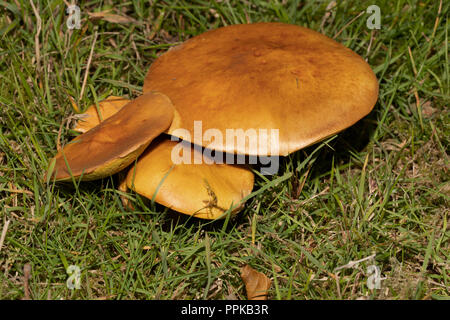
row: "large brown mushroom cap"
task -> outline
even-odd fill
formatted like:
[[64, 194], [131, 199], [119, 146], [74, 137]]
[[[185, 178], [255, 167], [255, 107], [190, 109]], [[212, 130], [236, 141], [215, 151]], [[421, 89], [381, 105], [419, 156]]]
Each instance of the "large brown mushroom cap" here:
[[[194, 164], [194, 156], [201, 160], [202, 154], [193, 148], [188, 143], [171, 141], [166, 137], [158, 137], [138, 159], [137, 163], [131, 167], [127, 176], [127, 186], [138, 193], [163, 205], [179, 212], [205, 219], [223, 218], [226, 211], [231, 208], [231, 213], [235, 213], [243, 208], [242, 199], [251, 193], [254, 183], [254, 174], [244, 166], [221, 164]], [[175, 165], [172, 161], [172, 152], [174, 148], [178, 154], [183, 155], [190, 154], [191, 164], [180, 163]]]
[[70, 180], [72, 175], [75, 179], [82, 176], [82, 180], [92, 180], [102, 178], [113, 174], [123, 169], [129, 165], [141, 154], [154, 138], [158, 136], [170, 126], [174, 113], [174, 108], [170, 100], [165, 95], [155, 92], [149, 92], [128, 103], [116, 113], [90, 130], [77, 137], [65, 146], [52, 160], [55, 164], [53, 170], [47, 174], [52, 174], [51, 178], [58, 180]]
[[[368, 64], [357, 54], [333, 40], [319, 33], [303, 27], [279, 23], [259, 23], [229, 26], [210, 31], [194, 37], [164, 54], [151, 65], [144, 83], [144, 93], [154, 89], [163, 92], [169, 96], [179, 114], [167, 132], [177, 136], [176, 129], [183, 128], [193, 132], [194, 121], [201, 120], [203, 131], [213, 128], [220, 129], [225, 140], [226, 129], [279, 129], [279, 155], [285, 155], [317, 142], [350, 126], [369, 113], [377, 100], [378, 90], [377, 79]], [[222, 145], [202, 140], [202, 146], [225, 152], [258, 155], [256, 148], [240, 148], [231, 143]]]

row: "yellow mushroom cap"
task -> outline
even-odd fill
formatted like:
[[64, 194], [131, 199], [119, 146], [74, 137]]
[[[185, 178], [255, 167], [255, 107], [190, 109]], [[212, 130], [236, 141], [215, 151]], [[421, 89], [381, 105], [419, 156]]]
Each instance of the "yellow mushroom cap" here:
[[271, 142], [267, 140], [268, 154], [285, 155], [324, 139], [350, 126], [369, 113], [376, 103], [378, 92], [378, 82], [369, 65], [357, 54], [335, 41], [317, 32], [303, 27], [280, 23], [258, 23], [227, 26], [201, 34], [188, 40], [159, 57], [150, 67], [144, 83], [143, 91], [157, 90], [165, 93], [170, 97], [178, 113], [167, 133], [174, 135], [215, 150], [233, 153], [258, 155], [260, 145], [250, 145], [247, 141], [243, 147], [231, 141], [196, 141], [180, 136], [176, 129], [183, 128], [193, 133], [194, 121], [202, 120], [202, 130], [219, 129], [225, 138], [226, 129], [256, 129], [279, 130], [279, 153], [270, 152]]
[[[251, 193], [254, 183], [254, 174], [244, 166], [221, 164], [208, 164], [204, 162], [200, 164], [194, 164], [194, 157], [202, 158], [202, 154], [185, 142], [172, 141], [164, 137], [158, 137], [138, 159], [136, 164], [130, 168], [127, 177], [127, 186], [138, 193], [163, 205], [173, 210], [200, 218], [209, 219], [224, 218], [224, 213], [232, 207], [231, 213], [235, 213], [243, 207], [242, 199]], [[172, 159], [172, 152], [185, 155], [190, 155], [190, 164], [180, 163], [175, 165]]]
[[52, 174], [51, 178], [58, 180], [70, 180], [72, 175], [75, 179], [82, 176], [82, 180], [92, 180], [102, 178], [113, 174], [123, 169], [133, 162], [138, 155], [142, 153], [152, 140], [168, 128], [173, 120], [174, 108], [169, 98], [158, 92], [148, 92], [127, 104], [116, 113], [90, 130], [77, 137], [67, 144], [52, 160], [55, 168], [46, 174]]

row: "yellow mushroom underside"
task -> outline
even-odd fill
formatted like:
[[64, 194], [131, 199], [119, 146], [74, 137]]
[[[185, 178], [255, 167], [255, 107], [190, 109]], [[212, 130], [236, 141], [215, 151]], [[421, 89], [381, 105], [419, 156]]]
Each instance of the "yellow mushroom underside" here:
[[[149, 147], [138, 159], [136, 165], [131, 167], [127, 176], [127, 186], [138, 193], [176, 211], [204, 219], [211, 219], [224, 218], [226, 213], [230, 208], [230, 213], [235, 213], [243, 207], [242, 199], [251, 193], [254, 183], [254, 174], [244, 166], [221, 164], [206, 164], [203, 160], [203, 164], [194, 164], [194, 156], [201, 160], [202, 154], [193, 148], [190, 144], [172, 141], [165, 137], [161, 137], [154, 141]], [[191, 161], [187, 164], [174, 164], [172, 160], [172, 151], [180, 154], [189, 153]]]

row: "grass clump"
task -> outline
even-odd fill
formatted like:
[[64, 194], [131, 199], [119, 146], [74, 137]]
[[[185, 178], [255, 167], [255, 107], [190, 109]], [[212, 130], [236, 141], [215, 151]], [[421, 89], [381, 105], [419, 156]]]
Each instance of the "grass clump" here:
[[[449, 78], [448, 23], [449, 3], [444, 1], [374, 1], [381, 8], [381, 30], [367, 29], [367, 3], [354, 1], [340, 1], [333, 6], [329, 2], [307, 1], [153, 1], [114, 2], [92, 0], [81, 5], [82, 29], [68, 30], [65, 2], [34, 1], [35, 9], [26, 1], [0, 2], [0, 226], [6, 233], [0, 253], [0, 299], [24, 298], [23, 269], [28, 262], [32, 267], [29, 283], [31, 299], [243, 299], [246, 294], [238, 272], [243, 263], [255, 266], [274, 281], [268, 296], [272, 299], [440, 299], [449, 297], [449, 152]], [[374, 70], [380, 83], [379, 99], [373, 113], [330, 141], [297, 152], [284, 159], [278, 177], [257, 177], [256, 189], [269, 187], [251, 199], [235, 220], [211, 222], [190, 219], [158, 206], [144, 205], [141, 198], [132, 194], [135, 211], [123, 209], [115, 177], [68, 187], [45, 183], [41, 178], [60, 140], [62, 144], [70, 139], [74, 115], [110, 95], [134, 98], [140, 94], [145, 74], [154, 59], [172, 46], [204, 31], [226, 25], [261, 21], [277, 21], [307, 26], [339, 41], [365, 58]], [[126, 24], [89, 20], [89, 13], [108, 10], [134, 20]], [[68, 265], [81, 267], [81, 289], [71, 291], [66, 285]], [[382, 279], [380, 289], [368, 288], [369, 265], [379, 266]], [[349, 261], [362, 261], [347, 268]]]

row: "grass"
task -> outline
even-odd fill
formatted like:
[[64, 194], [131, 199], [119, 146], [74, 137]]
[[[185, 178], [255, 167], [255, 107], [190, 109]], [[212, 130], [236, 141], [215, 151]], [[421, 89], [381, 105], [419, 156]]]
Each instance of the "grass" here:
[[[150, 1], [86, 1], [81, 5], [82, 29], [70, 31], [66, 27], [65, 2], [35, 0], [36, 12], [29, 1], [0, 1], [0, 229], [6, 232], [0, 255], [0, 299], [20, 299], [24, 297], [23, 271], [26, 263], [32, 266], [29, 282], [31, 299], [245, 299], [245, 291], [239, 275], [240, 267], [247, 263], [272, 278], [269, 299], [448, 299], [450, 286], [449, 261], [449, 116], [448, 107], [450, 83], [448, 1], [341, 1], [327, 12], [328, 1]], [[59, 135], [63, 144], [71, 139], [75, 111], [70, 101], [71, 96], [80, 111], [112, 94], [134, 98], [140, 94], [145, 73], [155, 58], [173, 45], [207, 30], [230, 24], [261, 21], [278, 21], [306, 26], [330, 36], [367, 59], [379, 79], [380, 87], [379, 99], [371, 114], [330, 141], [297, 152], [283, 159], [278, 177], [257, 177], [255, 190], [263, 190], [248, 201], [246, 207], [235, 219], [210, 222], [190, 218], [144, 202], [135, 193], [131, 195], [137, 210], [129, 212], [122, 207], [115, 177], [68, 187], [42, 182], [42, 176], [56, 150]], [[88, 21], [88, 13], [110, 8], [134, 18], [138, 23], [120, 24], [103, 21]], [[381, 9], [381, 30], [368, 30], [366, 7], [376, 3]], [[68, 265], [81, 267], [81, 289], [67, 289]], [[379, 266], [382, 278], [380, 289], [369, 289], [370, 265]], [[375, 255], [349, 268], [338, 268]]]

